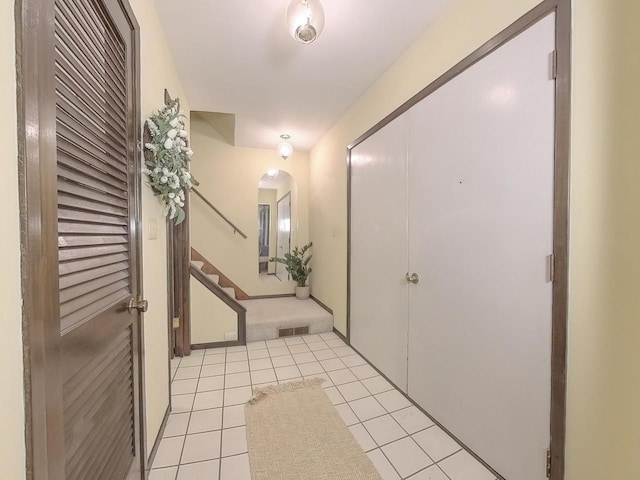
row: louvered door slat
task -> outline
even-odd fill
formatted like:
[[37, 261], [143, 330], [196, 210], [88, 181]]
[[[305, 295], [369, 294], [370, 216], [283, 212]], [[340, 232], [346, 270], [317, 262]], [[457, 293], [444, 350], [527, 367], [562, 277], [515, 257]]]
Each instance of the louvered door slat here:
[[[100, 83], [94, 69], [83, 65], [78, 58], [73, 55], [74, 46], [65, 43], [66, 38], [57, 35], [56, 39], [55, 50], [60, 63], [60, 67], [66, 72], [68, 77], [75, 78], [81, 78], [80, 82], [85, 84], [88, 87], [86, 92], [94, 95], [99, 99], [117, 102], [118, 98], [114, 86], [107, 86], [107, 83]], [[126, 111], [116, 106], [114, 111], [124, 113]]]
[[83, 31], [88, 35], [90, 44], [100, 44], [109, 43], [112, 50], [117, 52], [114, 58], [119, 65], [120, 69], [125, 70], [124, 59], [125, 53], [122, 46], [119, 42], [114, 43], [109, 35], [105, 37], [102, 33], [105, 27], [102, 23], [96, 21], [94, 15], [86, 8], [82, 2], [78, 3], [71, 2], [68, 0], [59, 0], [59, 4], [63, 6], [63, 10], [68, 12], [82, 27]]
[[59, 251], [59, 262], [78, 260], [90, 257], [97, 257], [116, 253], [127, 252], [129, 248], [125, 245], [105, 245], [103, 246], [73, 249], [67, 248], [61, 248]]
[[86, 197], [69, 195], [59, 192], [58, 199], [58, 205], [62, 207], [80, 210], [94, 213], [107, 214], [126, 218], [128, 215], [128, 209], [113, 205], [95, 201]]
[[57, 171], [58, 243], [60, 330], [64, 347], [62, 361], [64, 420], [65, 478], [69, 480], [125, 480], [135, 453], [134, 391], [134, 314], [128, 313], [126, 305], [134, 289], [131, 260], [137, 240], [131, 236], [130, 227], [135, 209], [130, 208], [130, 197], [135, 189], [130, 184], [135, 159], [132, 155], [137, 126], [133, 122], [133, 110], [128, 96], [135, 92], [130, 71], [132, 50], [131, 25], [118, 2], [99, 0], [55, 0], [55, 43]]
[[131, 293], [130, 289], [126, 288], [117, 291], [107, 296], [91, 302], [85, 307], [68, 314], [63, 318], [61, 318], [61, 332], [63, 335], [69, 333], [74, 327], [78, 327], [104, 311], [109, 307], [116, 303], [118, 303], [129, 297]]
[[117, 235], [105, 236], [107, 235], [95, 236], [88, 235], [80, 236], [75, 236], [68, 235], [59, 237], [59, 246], [74, 247], [83, 247], [103, 245], [122, 244], [128, 244], [128, 238], [123, 235]]
[[109, 194], [123, 198], [127, 193], [121, 188], [105, 183], [95, 176], [90, 175], [86, 172], [74, 170], [59, 163], [58, 166], [58, 174], [59, 180], [63, 180], [75, 183], [75, 184], [99, 191], [100, 192]]
[[121, 294], [121, 298], [128, 296], [129, 292], [128, 288], [129, 284], [127, 280], [120, 280], [115, 282], [94, 290], [92, 290], [81, 296], [65, 302], [61, 300], [60, 309], [63, 320], [71, 314], [87, 307], [91, 306], [117, 292]]
[[86, 2], [74, 2], [67, 0], [61, 0], [61, 3], [68, 5], [73, 13], [73, 18], [77, 19], [82, 28], [94, 38], [93, 44], [101, 45], [104, 50], [101, 52], [106, 62], [112, 62], [115, 66], [115, 71], [120, 72], [125, 70], [125, 57], [126, 55], [123, 44], [117, 29], [113, 27], [105, 12], [101, 11], [92, 11]]
[[[79, 21], [79, 17], [69, 16], [65, 16], [65, 9], [57, 11], [56, 21], [59, 28], [57, 31], [59, 35], [68, 37], [67, 44], [81, 45], [83, 48], [76, 50], [83, 59], [88, 63], [94, 65], [94, 67], [104, 69], [104, 58], [106, 49], [101, 52], [96, 46], [96, 42], [89, 38], [88, 32], [84, 25]], [[120, 94], [124, 93], [125, 86], [122, 78], [114, 72], [109, 72], [109, 78], [120, 87]], [[101, 42], [104, 46], [105, 38], [101, 39]], [[117, 66], [122, 69], [122, 64]], [[112, 61], [117, 59], [111, 57]]]
[[[82, 422], [82, 418], [93, 418], [99, 411], [105, 407], [110, 395], [117, 389], [126, 386], [130, 365], [125, 362], [120, 362], [119, 358], [127, 358], [128, 349], [122, 348], [114, 351], [114, 355], [104, 358], [104, 362], [109, 364], [109, 368], [93, 369], [80, 375], [84, 379], [99, 376], [103, 381], [99, 383], [84, 381], [74, 390], [69, 386], [70, 398], [71, 403], [65, 407], [65, 414], [70, 421], [70, 425], [75, 425], [75, 429], [68, 429], [65, 433], [68, 441], [74, 438], [83, 438], [85, 433], [91, 433], [87, 430], [92, 428], [92, 422]], [[71, 446], [69, 450], [71, 452], [78, 449]], [[95, 422], [100, 422], [102, 418], [95, 418]], [[70, 394], [75, 393], [75, 397]]]
[[61, 93], [59, 93], [58, 100], [59, 118], [74, 129], [82, 133], [83, 136], [93, 143], [98, 145], [110, 154], [111, 157], [117, 160], [121, 160], [121, 153], [126, 147], [122, 139], [121, 132], [118, 132], [116, 126], [102, 124], [98, 125], [94, 118], [82, 111], [83, 105], [79, 98], [69, 98]]
[[[61, 304], [67, 302], [86, 294], [111, 285], [117, 282], [127, 278], [129, 272], [123, 271], [104, 276], [81, 284], [76, 286], [61, 290], [60, 295]], [[126, 286], [129, 282], [123, 282]]]
[[[126, 451], [121, 445], [128, 435], [127, 430], [127, 426], [121, 423], [131, 415], [131, 411], [123, 411], [121, 416], [114, 422], [105, 426], [105, 432], [106, 448], [102, 446], [102, 442], [99, 443], [100, 447], [100, 454], [91, 456], [89, 461], [84, 461], [84, 468], [78, 471], [78, 475], [73, 477], [74, 480], [83, 480], [89, 478], [101, 478], [108, 479], [112, 477], [112, 471], [117, 467], [114, 463], [113, 458], [117, 456], [113, 454], [115, 450], [120, 456]], [[106, 473], [102, 473], [106, 465], [110, 465]]]
[[104, 224], [121, 225], [126, 225], [127, 221], [121, 217], [112, 216], [79, 211], [63, 208], [59, 208], [59, 218], [63, 220], [68, 220], [80, 222]]
[[[118, 167], [122, 164], [123, 159], [127, 155], [114, 156], [109, 149], [104, 148], [83, 135], [82, 128], [76, 129], [65, 121], [67, 117], [59, 116], [58, 127], [58, 137], [60, 140], [58, 146], [59, 151], [67, 153], [69, 161], [61, 162], [65, 165], [74, 167], [79, 158], [84, 163], [99, 171], [108, 175], [119, 182], [126, 183], [126, 177]], [[118, 183], [114, 186], [120, 186]]]
[[[126, 358], [129, 347], [126, 341], [126, 331], [123, 331], [122, 338], [116, 342], [111, 350], [95, 358], [88, 364], [64, 380], [67, 393], [67, 400], [64, 407], [64, 413], [67, 418], [74, 419], [79, 415], [85, 415], [101, 405], [102, 399], [107, 389], [112, 388], [114, 382], [119, 380], [118, 372], [126, 368], [126, 364], [118, 361], [122, 358]], [[65, 431], [70, 434], [78, 431], [78, 427], [71, 428], [78, 422], [70, 422]], [[98, 377], [104, 378], [106, 382], [98, 383], [91, 380]]]
[[[70, 432], [66, 435], [65, 444], [71, 453], [68, 464], [68, 469], [71, 473], [70, 477], [73, 477], [75, 472], [76, 478], [93, 478], [85, 476], [82, 464], [86, 463], [91, 464], [85, 456], [92, 449], [100, 449], [100, 443], [106, 441], [108, 438], [101, 438], [92, 434], [93, 431], [100, 431], [106, 434], [110, 428], [114, 427], [119, 428], [130, 412], [125, 409], [113, 409], [105, 408], [104, 402], [100, 402], [96, 411], [86, 412], [86, 415], [96, 418], [96, 422], [84, 424], [84, 428], [74, 432]], [[113, 389], [112, 392], [121, 395], [126, 392], [126, 383], [129, 377], [124, 377], [120, 386]], [[116, 375], [126, 374], [127, 366], [124, 366], [121, 372], [115, 372]], [[104, 452], [93, 454], [93, 459], [99, 456], [105, 457]]]
[[122, 119], [125, 113], [114, 108], [113, 103], [105, 100], [102, 95], [96, 92], [90, 84], [85, 80], [74, 75], [73, 71], [70, 73], [66, 70], [72, 70], [69, 66], [61, 65], [58, 68], [60, 83], [57, 93], [61, 96], [67, 98], [75, 96], [78, 100], [78, 104], [82, 104], [87, 113], [96, 117], [113, 123], [114, 128], [121, 127], [124, 131], [124, 125], [119, 123], [119, 119]]
[[115, 234], [127, 234], [127, 226], [106, 225], [92, 224], [82, 224], [60, 221], [58, 228], [60, 234], [102, 234], [106, 235]]
[[116, 263], [88, 271], [79, 272], [74, 274], [64, 275], [60, 276], [59, 283], [59, 288], [62, 289], [68, 288], [91, 280], [97, 278], [107, 275], [125, 270], [128, 270], [128, 265], [125, 261], [124, 262]]
[[89, 198], [96, 202], [100, 202], [109, 205], [114, 205], [126, 209], [128, 205], [127, 201], [121, 197], [105, 194], [95, 189], [91, 189], [70, 181], [68, 182], [59, 182], [58, 191], [78, 197]]
[[78, 261], [64, 263], [59, 265], [59, 270], [61, 278], [65, 275], [82, 271], [86, 272], [90, 272], [107, 265], [123, 262], [125, 262], [129, 268], [129, 257], [128, 253], [117, 253], [119, 254], [109, 255], [97, 258], [90, 258]]

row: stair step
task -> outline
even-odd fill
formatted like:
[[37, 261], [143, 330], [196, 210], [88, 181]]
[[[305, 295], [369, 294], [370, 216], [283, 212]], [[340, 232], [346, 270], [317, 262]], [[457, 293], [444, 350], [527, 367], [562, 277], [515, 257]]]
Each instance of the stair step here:
[[215, 274], [209, 274], [207, 275], [215, 284], [219, 284], [219, 275]]
[[232, 287], [222, 287], [222, 290], [230, 296], [230, 297], [235, 299], [235, 289]]
[[204, 262], [200, 261], [191, 260], [191, 264], [195, 266], [196, 268], [201, 269], [204, 264]]

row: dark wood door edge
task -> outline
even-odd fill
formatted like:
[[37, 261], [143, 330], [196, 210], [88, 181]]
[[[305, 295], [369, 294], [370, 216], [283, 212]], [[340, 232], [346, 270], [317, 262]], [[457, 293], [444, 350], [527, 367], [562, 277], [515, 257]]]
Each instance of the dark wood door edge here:
[[216, 267], [212, 264], [202, 255], [198, 252], [195, 248], [191, 247], [191, 260], [203, 262], [204, 264], [201, 269], [205, 274], [214, 274], [219, 276], [219, 286], [227, 288], [234, 288], [236, 297], [239, 300], [249, 300], [251, 297], [243, 290]]

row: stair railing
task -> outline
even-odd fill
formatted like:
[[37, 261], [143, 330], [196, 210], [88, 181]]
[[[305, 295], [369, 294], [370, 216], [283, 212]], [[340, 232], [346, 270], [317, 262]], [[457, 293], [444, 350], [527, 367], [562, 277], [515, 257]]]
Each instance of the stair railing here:
[[193, 188], [190, 190], [203, 200], [207, 206], [208, 206], [216, 213], [229, 225], [233, 228], [234, 234], [237, 233], [241, 235], [245, 239], [247, 239], [247, 235], [243, 232], [232, 222], [217, 208], [207, 199], [195, 188]]

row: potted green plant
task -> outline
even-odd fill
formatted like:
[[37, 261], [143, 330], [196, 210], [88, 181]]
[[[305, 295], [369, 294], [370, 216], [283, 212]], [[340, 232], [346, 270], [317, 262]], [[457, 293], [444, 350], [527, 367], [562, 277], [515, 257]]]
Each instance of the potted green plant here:
[[296, 298], [303, 300], [309, 298], [310, 292], [310, 288], [306, 283], [308, 278], [312, 271], [309, 265], [312, 255], [305, 256], [312, 246], [312, 241], [301, 248], [294, 247], [291, 253], [285, 253], [284, 258], [276, 257], [269, 258], [271, 262], [278, 262], [284, 264], [290, 276], [297, 284], [295, 290]]

